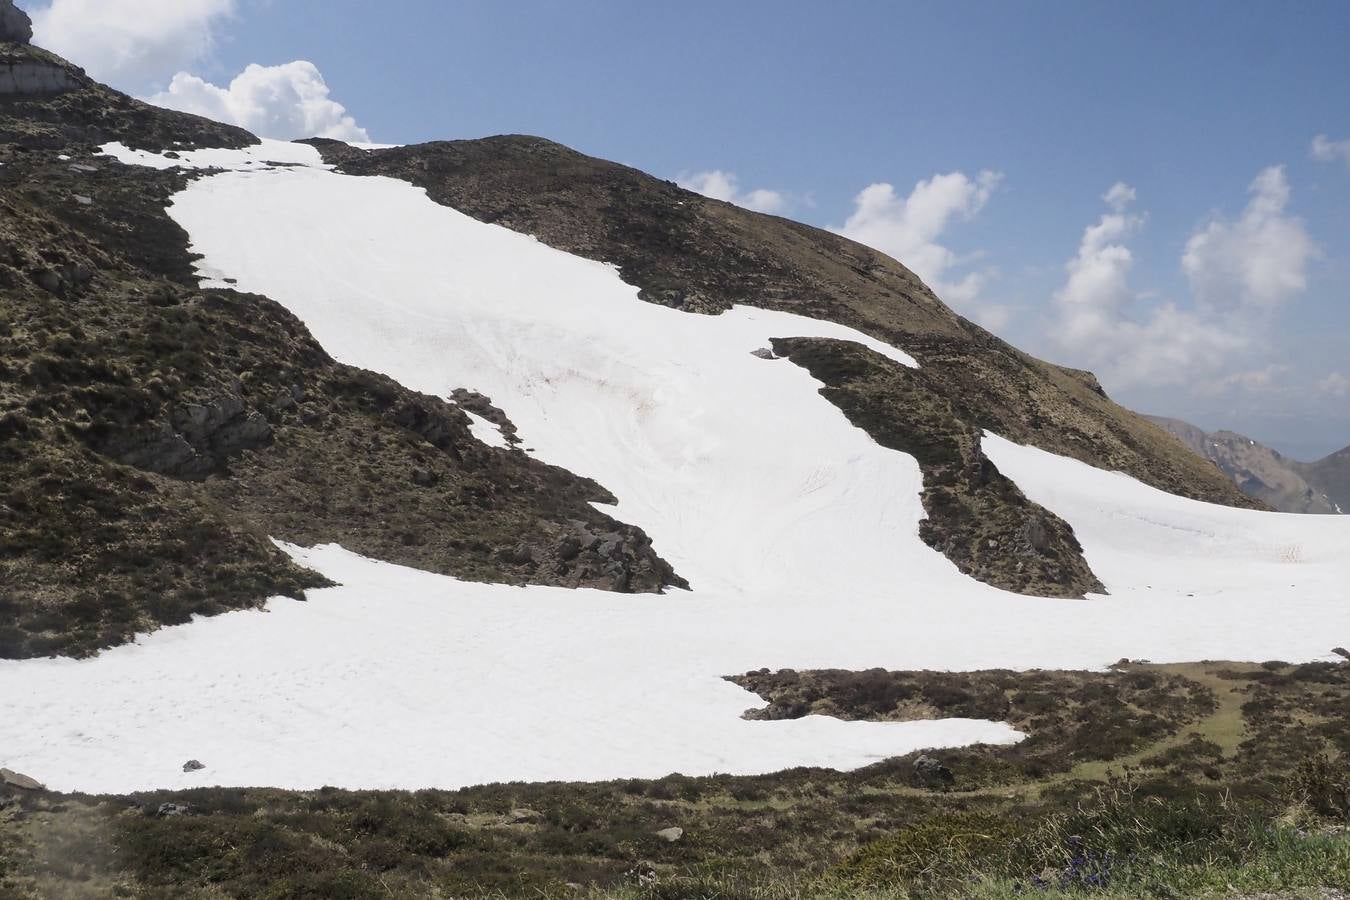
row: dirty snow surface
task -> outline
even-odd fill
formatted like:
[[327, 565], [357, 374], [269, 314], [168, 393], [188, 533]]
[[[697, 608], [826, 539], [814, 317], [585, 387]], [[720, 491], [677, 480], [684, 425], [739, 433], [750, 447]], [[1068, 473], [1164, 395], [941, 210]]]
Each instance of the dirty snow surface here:
[[[472, 584], [372, 561], [332, 546], [285, 549], [342, 586], [160, 632], [89, 661], [0, 662], [0, 764], [38, 776], [55, 788], [113, 792], [210, 784], [374, 788], [452, 787], [494, 781], [766, 772], [803, 764], [851, 768], [919, 748], [1018, 740], [1006, 724], [963, 720], [867, 724], [816, 717], [784, 722], [746, 722], [739, 714], [761, 701], [721, 677], [760, 666], [921, 669], [1101, 667], [1118, 659], [1316, 659], [1347, 639], [1350, 519], [1253, 513], [1180, 500], [1123, 477], [986, 435], [986, 452], [1028, 494], [1072, 523], [1110, 596], [1058, 601], [1006, 594], [966, 578], [918, 539], [920, 472], [912, 457], [881, 448], [817, 394], [818, 384], [791, 362], [752, 356], [773, 337], [824, 336], [860, 341], [909, 366], [910, 357], [840, 326], [743, 307], [709, 318], [642, 303], [614, 271], [437, 205], [401, 181], [336, 175], [307, 146], [266, 144], [240, 153], [215, 151], [175, 160], [107, 148], [128, 163], [211, 167], [175, 199], [172, 214], [191, 236], [205, 281], [271, 296], [299, 316], [338, 360], [386, 373], [413, 389], [446, 397], [457, 387], [483, 392], [510, 416], [536, 457], [597, 480], [621, 499], [611, 514], [642, 527], [694, 589], [650, 596]], [[207, 763], [203, 772], [180, 772], [189, 757]]]

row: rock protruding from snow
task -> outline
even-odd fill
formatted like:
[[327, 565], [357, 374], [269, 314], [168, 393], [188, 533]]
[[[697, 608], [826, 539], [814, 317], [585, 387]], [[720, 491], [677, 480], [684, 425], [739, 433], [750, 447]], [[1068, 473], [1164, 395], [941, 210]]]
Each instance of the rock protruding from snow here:
[[31, 20], [25, 12], [15, 6], [12, 0], [0, 0], [0, 41], [26, 44], [30, 42], [33, 34]]
[[45, 790], [45, 785], [30, 777], [5, 768], [0, 768], [0, 784], [7, 786], [29, 791], [40, 791]]

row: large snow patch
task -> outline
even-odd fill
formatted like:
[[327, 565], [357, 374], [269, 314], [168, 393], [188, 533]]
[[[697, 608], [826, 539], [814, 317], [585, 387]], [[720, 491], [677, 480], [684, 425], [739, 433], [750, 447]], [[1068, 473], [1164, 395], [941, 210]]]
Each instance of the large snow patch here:
[[[1350, 519], [1290, 517], [1233, 510], [1172, 498], [1124, 477], [986, 436], [989, 455], [1026, 493], [1071, 522], [1111, 596], [1074, 601], [1019, 597], [971, 581], [918, 539], [920, 472], [913, 458], [881, 448], [816, 393], [820, 385], [791, 362], [752, 357], [771, 337], [820, 336], [857, 340], [909, 366], [909, 356], [841, 326], [743, 307], [709, 318], [644, 304], [613, 270], [439, 206], [403, 182], [327, 172], [312, 149], [267, 145], [231, 156], [216, 151], [189, 162], [230, 169], [195, 181], [170, 211], [190, 234], [206, 279], [270, 296], [300, 316], [334, 357], [443, 397], [460, 386], [490, 395], [541, 459], [597, 479], [621, 499], [613, 515], [643, 527], [695, 590], [643, 596], [470, 584], [362, 559], [333, 547], [290, 551], [343, 586], [313, 593], [308, 604], [274, 600], [268, 613], [239, 613], [164, 631], [92, 661], [0, 663], [0, 706], [7, 722], [0, 761], [62, 787], [104, 791], [204, 783], [371, 787], [448, 787], [492, 780], [763, 772], [793, 765], [855, 766], [920, 747], [1017, 739], [1007, 726], [969, 721], [863, 724], [814, 717], [789, 723], [744, 722], [738, 715], [758, 700], [720, 677], [759, 666], [865, 668], [1100, 667], [1119, 658], [1316, 658], [1346, 639]], [[209, 764], [194, 776], [177, 771], [189, 756]], [[109, 147], [127, 162], [169, 162]]]

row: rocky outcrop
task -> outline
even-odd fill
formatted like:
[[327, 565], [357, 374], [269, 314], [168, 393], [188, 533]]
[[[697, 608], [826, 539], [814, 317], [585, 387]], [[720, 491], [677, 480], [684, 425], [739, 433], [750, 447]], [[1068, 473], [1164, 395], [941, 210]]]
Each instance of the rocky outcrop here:
[[26, 791], [40, 791], [45, 789], [43, 784], [31, 777], [5, 768], [0, 768], [0, 784]]
[[821, 394], [882, 446], [914, 456], [923, 473], [925, 518], [920, 524], [920, 537], [969, 576], [995, 587], [1036, 596], [1076, 597], [1105, 590], [1088, 564], [1070, 524], [1032, 501], [982, 453], [980, 428], [963, 420], [962, 410], [945, 397], [926, 369], [908, 369], [857, 343], [834, 340], [795, 338], [772, 340], [775, 353], [803, 367], [824, 384]]
[[60, 93], [76, 89], [79, 84], [65, 68], [36, 60], [7, 58], [0, 51], [0, 95], [38, 95]]
[[1337, 512], [1350, 513], [1350, 446], [1314, 463], [1294, 462], [1295, 471], [1302, 475], [1312, 488], [1322, 494], [1333, 504]]
[[122, 463], [150, 472], [184, 478], [202, 478], [225, 469], [229, 459], [247, 450], [263, 447], [272, 441], [273, 431], [267, 419], [236, 394], [228, 394], [205, 402], [186, 403], [173, 409], [164, 419], [146, 426], [103, 434], [94, 441], [100, 451]]
[[479, 416], [489, 422], [497, 426], [505, 441], [512, 446], [521, 444], [517, 428], [504, 411], [493, 404], [490, 398], [478, 392], [460, 388], [453, 391], [451, 397], [458, 406]]
[[915, 759], [912, 764], [916, 777], [926, 786], [935, 789], [948, 789], [956, 780], [951, 770], [937, 759], [925, 754]]
[[68, 65], [28, 47], [33, 35], [31, 20], [23, 10], [17, 8], [11, 0], [0, 0], [0, 95], [39, 95], [65, 92], [78, 88], [81, 84]]
[[0, 0], [0, 42], [8, 42], [26, 44], [30, 42], [33, 36], [31, 19], [25, 12], [14, 5], [13, 0]]

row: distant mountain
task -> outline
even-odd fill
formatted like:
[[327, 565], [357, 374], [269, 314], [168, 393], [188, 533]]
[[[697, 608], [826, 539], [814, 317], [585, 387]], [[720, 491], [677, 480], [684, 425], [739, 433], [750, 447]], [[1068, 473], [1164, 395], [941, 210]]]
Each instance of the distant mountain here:
[[1291, 513], [1334, 514], [1350, 508], [1350, 448], [1318, 463], [1307, 464], [1286, 458], [1282, 454], [1243, 435], [1229, 431], [1207, 432], [1185, 421], [1148, 415], [1150, 420], [1179, 439], [1195, 453], [1210, 460], [1231, 477], [1242, 491], [1278, 510]]
[[1350, 513], [1350, 447], [1347, 447], [1319, 461], [1312, 463], [1292, 462], [1293, 468], [1317, 491], [1321, 492], [1337, 507], [1337, 511]]

